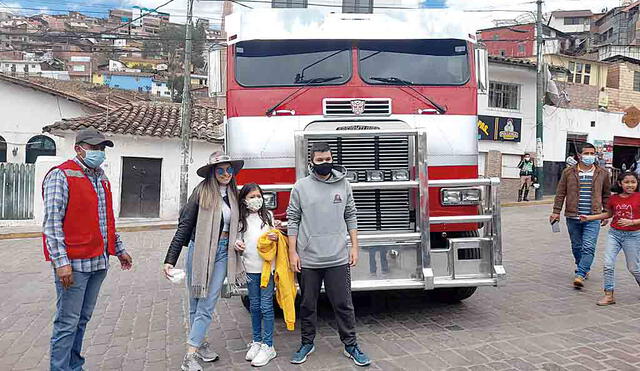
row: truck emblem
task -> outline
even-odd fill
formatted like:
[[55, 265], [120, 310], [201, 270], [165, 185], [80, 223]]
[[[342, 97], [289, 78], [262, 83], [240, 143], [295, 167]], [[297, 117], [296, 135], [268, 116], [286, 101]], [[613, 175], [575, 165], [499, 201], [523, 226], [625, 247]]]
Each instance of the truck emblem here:
[[365, 109], [365, 105], [366, 101], [364, 100], [359, 99], [355, 99], [350, 101], [351, 108], [353, 113], [356, 115], [360, 115], [364, 113]]
[[361, 125], [350, 125], [346, 126], [341, 126], [336, 128], [336, 130], [340, 131], [341, 130], [380, 130], [381, 128], [377, 126]]

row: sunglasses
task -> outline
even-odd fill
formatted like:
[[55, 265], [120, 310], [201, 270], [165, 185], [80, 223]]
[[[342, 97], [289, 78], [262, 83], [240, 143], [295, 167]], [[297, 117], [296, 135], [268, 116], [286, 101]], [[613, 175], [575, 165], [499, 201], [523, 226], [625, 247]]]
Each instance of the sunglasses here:
[[218, 176], [221, 176], [225, 174], [225, 172], [230, 175], [233, 176], [235, 172], [235, 170], [233, 167], [229, 167], [225, 169], [223, 168], [216, 168], [216, 170], [215, 171]]

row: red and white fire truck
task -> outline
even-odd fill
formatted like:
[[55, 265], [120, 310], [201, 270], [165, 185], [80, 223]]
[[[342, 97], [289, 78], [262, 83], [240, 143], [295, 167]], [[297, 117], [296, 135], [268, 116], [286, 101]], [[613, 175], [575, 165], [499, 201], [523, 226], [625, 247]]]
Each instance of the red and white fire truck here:
[[477, 115], [477, 94], [486, 88], [486, 56], [454, 13], [440, 10], [416, 10], [383, 14], [335, 14], [322, 9], [264, 9], [237, 12], [225, 18], [228, 41], [226, 147], [231, 155], [247, 162], [239, 177], [240, 184], [252, 181], [264, 186], [267, 205], [279, 219], [285, 219], [290, 189], [296, 180], [308, 174], [308, 148], [313, 141], [326, 141], [332, 146], [335, 160], [347, 168], [358, 211], [359, 240], [361, 245], [360, 263], [352, 272], [352, 287], [355, 291], [413, 289], [437, 290], [438, 296], [449, 301], [462, 300], [472, 295], [478, 286], [500, 286], [505, 280], [506, 274], [502, 264], [498, 179], [480, 178], [478, 174]]

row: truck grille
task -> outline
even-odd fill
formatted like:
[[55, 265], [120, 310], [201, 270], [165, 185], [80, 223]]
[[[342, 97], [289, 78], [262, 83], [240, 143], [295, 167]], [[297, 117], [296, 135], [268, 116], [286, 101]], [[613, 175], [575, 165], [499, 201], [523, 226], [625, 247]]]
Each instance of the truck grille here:
[[[405, 136], [397, 137], [324, 138], [309, 140], [309, 146], [314, 142], [326, 142], [331, 146], [334, 154], [334, 161], [344, 166], [351, 172], [357, 173], [359, 182], [366, 182], [366, 170], [383, 170], [385, 181], [392, 181], [392, 170], [401, 169], [409, 169], [409, 138]], [[415, 216], [411, 206], [409, 191], [387, 190], [353, 191], [358, 211], [358, 228], [365, 231], [396, 230], [414, 230]]]
[[385, 98], [368, 98], [364, 99], [354, 98], [328, 98], [323, 100], [323, 110], [325, 116], [370, 116], [391, 115], [391, 99]]

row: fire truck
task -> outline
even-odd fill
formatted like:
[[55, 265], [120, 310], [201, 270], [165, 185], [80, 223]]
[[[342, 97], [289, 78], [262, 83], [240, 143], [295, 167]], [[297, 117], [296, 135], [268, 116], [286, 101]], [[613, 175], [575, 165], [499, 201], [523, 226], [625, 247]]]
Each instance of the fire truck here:
[[477, 95], [487, 90], [486, 54], [461, 23], [459, 15], [445, 10], [416, 10], [374, 14], [340, 14], [321, 9], [259, 9], [236, 12], [227, 17], [226, 147], [231, 156], [245, 160], [245, 167], [239, 175], [239, 183], [256, 182], [264, 187], [266, 204], [278, 219], [285, 221], [290, 190], [297, 179], [308, 176], [309, 146], [317, 140], [331, 144], [335, 162], [347, 167], [358, 211], [360, 262], [352, 271], [352, 290], [357, 291], [400, 290], [433, 290], [441, 300], [452, 302], [468, 298], [481, 286], [499, 286], [505, 282], [506, 274], [502, 261], [500, 206], [498, 196], [499, 179], [478, 177], [477, 112]]

